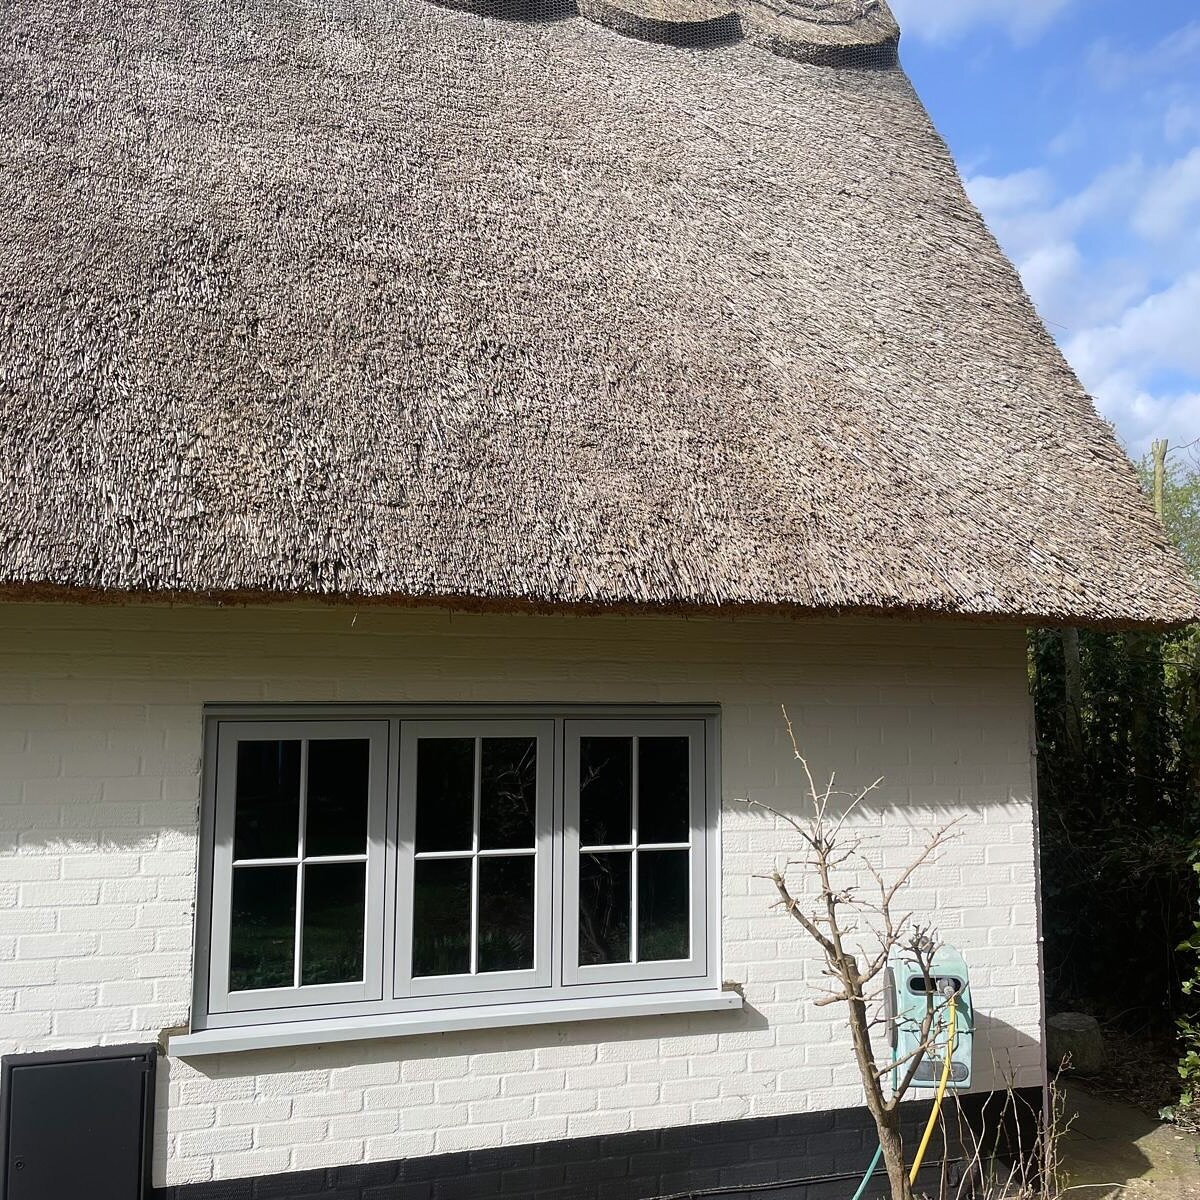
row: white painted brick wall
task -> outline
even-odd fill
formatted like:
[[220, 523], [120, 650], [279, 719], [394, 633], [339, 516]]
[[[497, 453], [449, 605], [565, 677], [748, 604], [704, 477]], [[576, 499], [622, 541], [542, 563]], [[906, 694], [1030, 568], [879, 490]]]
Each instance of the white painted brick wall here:
[[774, 822], [730, 801], [747, 795], [782, 809], [796, 805], [798, 781], [778, 712], [786, 703], [805, 749], [820, 772], [836, 768], [847, 786], [887, 777], [858, 819], [891, 867], [904, 862], [926, 827], [962, 814], [962, 834], [937, 865], [915, 878], [909, 900], [969, 957], [980, 1018], [977, 1063], [980, 1086], [1039, 1083], [1039, 998], [1028, 716], [1022, 631], [949, 622], [815, 621], [449, 615], [416, 611], [324, 608], [226, 609], [0, 605], [0, 1053], [151, 1039], [188, 1021], [201, 723], [205, 701], [717, 701], [723, 706], [724, 978], [745, 984], [745, 1012], [537, 1027], [234, 1055], [162, 1066], [155, 1179], [177, 1183], [549, 1139], [852, 1105], [860, 1099], [837, 1009], [811, 1006], [820, 966], [771, 901], [770, 885], [754, 876], [772, 864], [783, 842]]

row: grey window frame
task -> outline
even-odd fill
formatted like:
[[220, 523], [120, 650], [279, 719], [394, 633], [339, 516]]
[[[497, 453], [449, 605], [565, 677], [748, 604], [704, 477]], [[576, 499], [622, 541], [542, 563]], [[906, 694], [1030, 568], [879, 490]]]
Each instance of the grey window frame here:
[[[553, 847], [554, 769], [554, 725], [553, 721], [487, 718], [475, 720], [401, 720], [400, 796], [412, 797], [412, 802], [399, 805], [395, 974], [394, 989], [396, 997], [420, 996], [444, 999], [476, 993], [503, 993], [523, 989], [543, 989], [551, 986], [554, 934], [550, 914], [555, 907]], [[431, 737], [458, 738], [518, 737], [535, 736], [538, 746], [535, 834], [535, 962], [532, 970], [417, 977], [412, 974], [412, 922], [401, 919], [405, 900], [414, 893], [415, 862], [433, 855], [418, 854], [414, 845], [417, 808], [416, 775], [417, 741]], [[481, 857], [513, 851], [485, 851], [478, 848], [480, 805], [480, 753], [477, 745], [474, 806], [473, 889], [476, 885], [474, 872]], [[464, 852], [438, 852], [437, 857], [465, 858]]]
[[[665, 1011], [688, 994], [720, 992], [720, 779], [719, 708], [712, 704], [299, 703], [206, 705], [204, 775], [201, 810], [192, 1030], [235, 1031], [248, 1027], [321, 1028], [325, 1022], [334, 1041], [339, 1023], [348, 1030], [392, 1019], [401, 1033], [405, 1018], [426, 1028], [440, 1010], [447, 1014], [447, 1026], [497, 1008], [551, 1015], [557, 1003], [587, 1004], [593, 1016], [609, 1002], [615, 1010], [663, 996]], [[222, 918], [216, 905], [217, 791], [232, 757], [221, 753], [229, 726], [290, 738], [309, 723], [327, 731], [339, 723], [386, 725], [384, 801], [372, 805], [371, 822], [382, 812], [382, 877], [377, 921], [369, 902], [367, 924], [378, 940], [366, 945], [366, 976], [380, 981], [358, 999], [342, 993], [332, 1001], [312, 1002], [311, 993], [295, 998], [255, 993], [263, 1007], [230, 1007], [221, 991], [213, 949], [220, 950]], [[445, 730], [455, 727], [537, 730], [539, 738], [550, 736], [550, 754], [539, 740], [539, 796], [545, 772], [550, 771], [550, 792], [539, 812], [539, 887], [547, 871], [549, 910], [542, 918], [550, 936], [549, 958], [537, 957], [532, 979], [508, 979], [500, 987], [485, 982], [493, 977], [438, 977], [415, 984], [409, 977], [404, 926], [405, 880], [411, 897], [411, 839], [414, 805], [402, 793], [404, 735], [427, 723]], [[577, 946], [568, 952], [568, 927], [578, 933], [578, 912], [565, 906], [578, 903], [578, 879], [568, 855], [567, 793], [571, 789], [565, 759], [569, 730], [598, 722], [609, 732], [617, 724], [650, 735], [682, 721], [695, 736], [702, 767], [693, 796], [693, 912], [692, 958], [685, 963], [616, 964], [617, 970], [569, 967], [577, 958]], [[549, 812], [549, 854], [543, 853], [541, 816]], [[438, 980], [458, 980], [456, 990], [432, 986]], [[539, 925], [536, 943], [541, 954], [545, 930]]]
[[[237, 744], [244, 741], [279, 740], [302, 742], [299, 804], [298, 855], [286, 863], [363, 860], [366, 865], [364, 908], [364, 976], [362, 981], [231, 992], [228, 987], [230, 951], [230, 919], [211, 921], [208, 991], [212, 1013], [248, 1013], [303, 1007], [336, 1005], [380, 999], [383, 985], [382, 964], [370, 949], [382, 939], [385, 884], [388, 724], [382, 721], [301, 721], [227, 722], [219, 725], [216, 764], [213, 853], [211, 863], [213, 911], [228, 914], [232, 906], [233, 848]], [[313, 740], [367, 739], [371, 746], [368, 785], [367, 846], [364, 856], [307, 857], [300, 854], [306, 810], [307, 747]], [[304, 912], [298, 902], [295, 920], [301, 931]], [[302, 894], [304, 870], [298, 871], [298, 899]], [[260, 865], [283, 861], [262, 859]], [[299, 972], [299, 953], [295, 969]]]
[[[706, 920], [709, 880], [706, 868], [708, 831], [706, 796], [705, 727], [703, 720], [656, 720], [611, 718], [565, 721], [564, 823], [563, 848], [565, 863], [562, 904], [564, 927], [563, 979], [566, 986], [609, 983], [642, 983], [704, 977], [707, 973], [708, 943]], [[631, 852], [631, 962], [583, 966], [578, 961], [579, 856], [589, 848], [580, 844], [579, 748], [582, 737], [607, 737], [632, 738], [635, 751], [639, 737], [687, 737], [689, 744], [690, 785], [689, 837], [690, 895], [690, 953], [687, 959], [637, 962], [637, 866], [640, 853], [652, 848], [638, 843], [637, 766], [634, 770], [632, 838], [628, 846], [604, 848]], [[682, 850], [682, 844], [672, 843], [669, 848]]]

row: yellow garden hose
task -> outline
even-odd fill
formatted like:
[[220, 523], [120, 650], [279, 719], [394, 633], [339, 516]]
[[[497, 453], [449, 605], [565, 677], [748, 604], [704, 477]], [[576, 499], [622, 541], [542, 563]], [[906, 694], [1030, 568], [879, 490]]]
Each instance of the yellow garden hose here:
[[944, 1097], [951, 1070], [953, 1049], [956, 1035], [956, 995], [951, 995], [949, 999], [949, 1020], [948, 1035], [942, 1075], [936, 1092], [934, 1105], [917, 1152], [911, 1167], [909, 1180], [910, 1186], [914, 1184], [929, 1144]]

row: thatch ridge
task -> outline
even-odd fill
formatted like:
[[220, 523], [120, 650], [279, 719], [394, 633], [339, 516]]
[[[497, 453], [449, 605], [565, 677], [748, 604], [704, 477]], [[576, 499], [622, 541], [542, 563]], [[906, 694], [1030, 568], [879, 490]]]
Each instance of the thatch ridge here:
[[[630, 40], [585, 19], [504, 22], [415, 0], [338, 0], [319, 8], [290, 1], [12, 0], [0, 39], [0, 128], [7, 164], [0, 176], [0, 587], [10, 594], [348, 598], [471, 605], [938, 613], [1027, 620], [1168, 624], [1196, 617], [1200, 605], [1123, 456], [1037, 318], [901, 72], [795, 62], [744, 40], [695, 52]], [[829, 44], [854, 41], [834, 20]]]

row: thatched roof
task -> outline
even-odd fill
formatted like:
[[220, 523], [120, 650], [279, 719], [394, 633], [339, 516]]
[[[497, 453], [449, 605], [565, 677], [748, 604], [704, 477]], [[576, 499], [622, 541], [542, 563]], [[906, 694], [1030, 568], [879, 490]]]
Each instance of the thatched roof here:
[[965, 196], [950, 156], [895, 62], [895, 26], [874, 0], [582, 0], [578, 11], [536, 0], [492, 0], [494, 16], [412, 0], [7, 0], [0, 40], [0, 587], [6, 595], [336, 596], [459, 603], [891, 610], [1101, 623], [1170, 623], [1197, 616], [1200, 603], [1138, 490], [1132, 470], [1038, 320], [1015, 275]]

